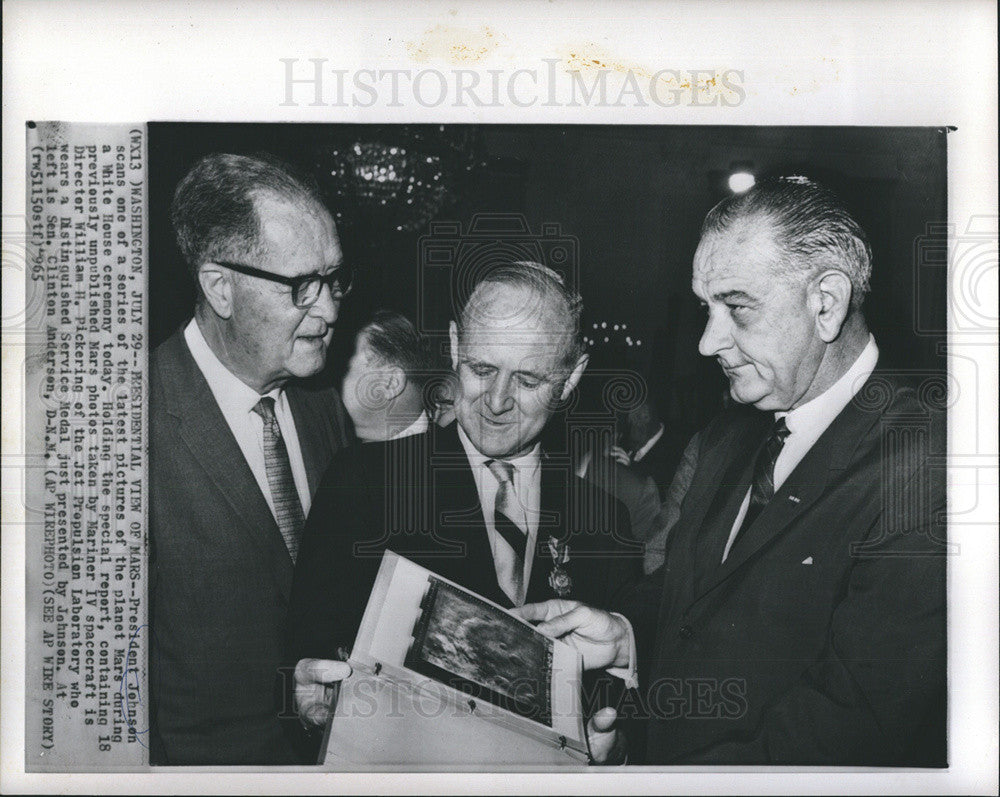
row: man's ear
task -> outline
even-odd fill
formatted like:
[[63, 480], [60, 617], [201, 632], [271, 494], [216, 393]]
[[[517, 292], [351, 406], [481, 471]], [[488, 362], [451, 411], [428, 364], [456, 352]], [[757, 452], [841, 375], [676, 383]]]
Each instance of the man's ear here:
[[572, 391], [578, 384], [586, 368], [589, 361], [589, 355], [584, 353], [578, 360], [573, 370], [568, 379], [564, 383], [560, 398], [560, 401], [565, 401]]
[[406, 390], [407, 382], [407, 378], [405, 373], [402, 368], [396, 365], [388, 365], [383, 369], [383, 383], [385, 395], [387, 402], [393, 401]]
[[458, 336], [456, 323], [452, 320], [449, 324], [450, 354], [452, 367], [457, 373], [458, 367]]
[[816, 314], [815, 322], [817, 331], [821, 339], [827, 343], [836, 340], [850, 311], [850, 305], [852, 294], [852, 285], [848, 276], [842, 271], [832, 269], [822, 273], [814, 280], [810, 300]]
[[198, 271], [198, 279], [202, 292], [211, 308], [220, 318], [227, 319], [233, 314], [233, 286], [230, 272], [210, 261], [202, 265]]

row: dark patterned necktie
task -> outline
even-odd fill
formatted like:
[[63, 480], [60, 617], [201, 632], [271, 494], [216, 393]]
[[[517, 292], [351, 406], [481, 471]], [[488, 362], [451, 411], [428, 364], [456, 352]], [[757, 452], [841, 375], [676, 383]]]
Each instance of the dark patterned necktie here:
[[265, 395], [252, 409], [263, 419], [263, 446], [266, 474], [274, 507], [277, 524], [293, 563], [296, 561], [301, 533], [304, 525], [304, 515], [292, 473], [287, 451], [274, 410], [274, 398]]
[[739, 538], [751, 525], [774, 495], [774, 469], [776, 461], [790, 432], [787, 427], [784, 415], [774, 422], [771, 431], [755, 461], [749, 504], [744, 518], [739, 530], [733, 540], [733, 546]]
[[524, 569], [527, 540], [527, 520], [523, 509], [515, 493], [512, 479], [514, 467], [511, 463], [498, 460], [487, 460], [486, 465], [497, 480], [499, 485], [494, 506], [494, 526], [502, 541], [496, 547], [495, 558], [495, 565], [500, 586], [516, 606], [523, 603]]

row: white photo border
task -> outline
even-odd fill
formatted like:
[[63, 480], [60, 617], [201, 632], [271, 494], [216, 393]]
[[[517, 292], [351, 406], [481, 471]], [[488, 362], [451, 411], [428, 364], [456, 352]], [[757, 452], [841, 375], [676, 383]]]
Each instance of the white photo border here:
[[[581, 1], [458, 3], [297, 2], [248, 0], [237, 5], [206, 1], [42, 3], [10, 0], [4, 4], [3, 216], [5, 236], [25, 219], [25, 123], [30, 120], [124, 123], [155, 121], [420, 122], [921, 126], [953, 126], [948, 152], [948, 206], [957, 241], [984, 224], [995, 240], [997, 209], [996, 6], [987, 2], [745, 2], [740, 4], [635, 2], [606, 6]], [[976, 294], [952, 293], [949, 356], [973, 359], [979, 372], [977, 404], [988, 409], [980, 418], [968, 415], [959, 401], [951, 410], [949, 434], [950, 490], [974, 504], [949, 536], [963, 548], [949, 568], [949, 769], [944, 771], [677, 767], [563, 774], [357, 775], [252, 769], [163, 771], [126, 775], [24, 774], [24, 561], [22, 473], [23, 364], [9, 320], [24, 306], [24, 277], [4, 253], [3, 376], [2, 690], [0, 694], [0, 789], [5, 793], [302, 792], [572, 792], [605, 794], [654, 792], [821, 793], [995, 793], [997, 762], [997, 400], [996, 261], [986, 262]], [[561, 100], [550, 104], [527, 76], [496, 107], [403, 101], [380, 89], [372, 105], [286, 103], [286, 64], [280, 59], [325, 59], [324, 68], [345, 70], [348, 79], [361, 70], [439, 70], [450, 81], [456, 70], [500, 71], [504, 90], [517, 70], [544, 72], [553, 60], [560, 76], [591, 61], [620, 82], [628, 71], [646, 79], [662, 70], [738, 70], [744, 98], [732, 105], [568, 102], [569, 83], [560, 83]], [[962, 324], [968, 316], [981, 320], [970, 329]]]

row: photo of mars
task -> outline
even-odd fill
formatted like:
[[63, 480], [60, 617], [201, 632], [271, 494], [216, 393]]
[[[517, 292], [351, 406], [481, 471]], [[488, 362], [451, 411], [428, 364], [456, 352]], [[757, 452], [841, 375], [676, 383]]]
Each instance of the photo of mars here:
[[520, 714], [539, 719], [549, 717], [549, 684], [552, 641], [498, 609], [475, 599], [439, 581], [431, 604], [425, 610], [426, 629], [420, 646], [413, 654], [434, 666], [507, 699], [493, 701]]

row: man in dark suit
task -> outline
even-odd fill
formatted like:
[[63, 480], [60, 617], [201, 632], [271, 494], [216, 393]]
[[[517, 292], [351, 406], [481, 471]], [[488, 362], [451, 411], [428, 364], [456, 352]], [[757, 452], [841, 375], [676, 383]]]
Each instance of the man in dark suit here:
[[303, 555], [296, 570], [289, 621], [291, 658], [297, 659], [296, 686], [299, 711], [305, 721], [320, 726], [330, 714], [318, 686], [350, 675], [349, 665], [332, 660], [346, 657], [354, 640], [384, 550], [392, 550], [507, 608], [555, 595], [574, 596], [598, 605], [610, 606], [616, 593], [640, 574], [642, 547], [629, 542], [628, 515], [620, 503], [573, 474], [569, 460], [543, 454], [538, 440], [556, 405], [574, 389], [588, 362], [580, 344], [580, 302], [555, 273], [534, 263], [514, 263], [496, 268], [477, 286], [451, 329], [451, 357], [458, 379], [454, 425], [379, 443], [368, 443], [337, 458], [319, 491], [308, 522]]
[[662, 566], [665, 541], [669, 530], [665, 503], [661, 502], [659, 490], [651, 477], [641, 477], [615, 457], [598, 454], [594, 457], [594, 451], [588, 449], [580, 457], [574, 473], [616, 497], [626, 508], [629, 514], [631, 531], [635, 540], [642, 543], [645, 548], [643, 570], [648, 574]]
[[151, 762], [161, 764], [291, 763], [295, 758], [279, 722], [277, 672], [283, 653], [286, 608], [303, 524], [314, 491], [334, 452], [346, 443], [344, 411], [335, 390], [310, 391], [290, 381], [322, 370], [341, 299], [349, 285], [333, 220], [315, 192], [280, 163], [231, 155], [211, 155], [198, 162], [177, 187], [172, 210], [176, 236], [199, 289], [194, 318], [154, 351], [150, 363], [151, 619], [150, 685], [152, 702]]
[[652, 479], [657, 489], [660, 501], [665, 501], [668, 488], [680, 461], [683, 450], [687, 441], [665, 426], [658, 414], [653, 400], [648, 397], [636, 407], [624, 414], [624, 428], [619, 445], [612, 447], [611, 456], [639, 479]]
[[[877, 370], [878, 349], [860, 310], [872, 267], [866, 235], [833, 194], [802, 177], [761, 182], [747, 193], [726, 199], [708, 214], [694, 261], [693, 288], [708, 312], [699, 351], [720, 361], [736, 404], [699, 434], [694, 469], [669, 540], [665, 568], [631, 595], [631, 617], [644, 664], [635, 712], [648, 718], [647, 763], [946, 766], [945, 672], [944, 412], [933, 394], [940, 379], [915, 389], [905, 378]], [[587, 607], [553, 602], [522, 609], [545, 630], [580, 643], [588, 667], [622, 662], [628, 630], [621, 621]], [[591, 739], [604, 752], [616, 738], [613, 731]]]

